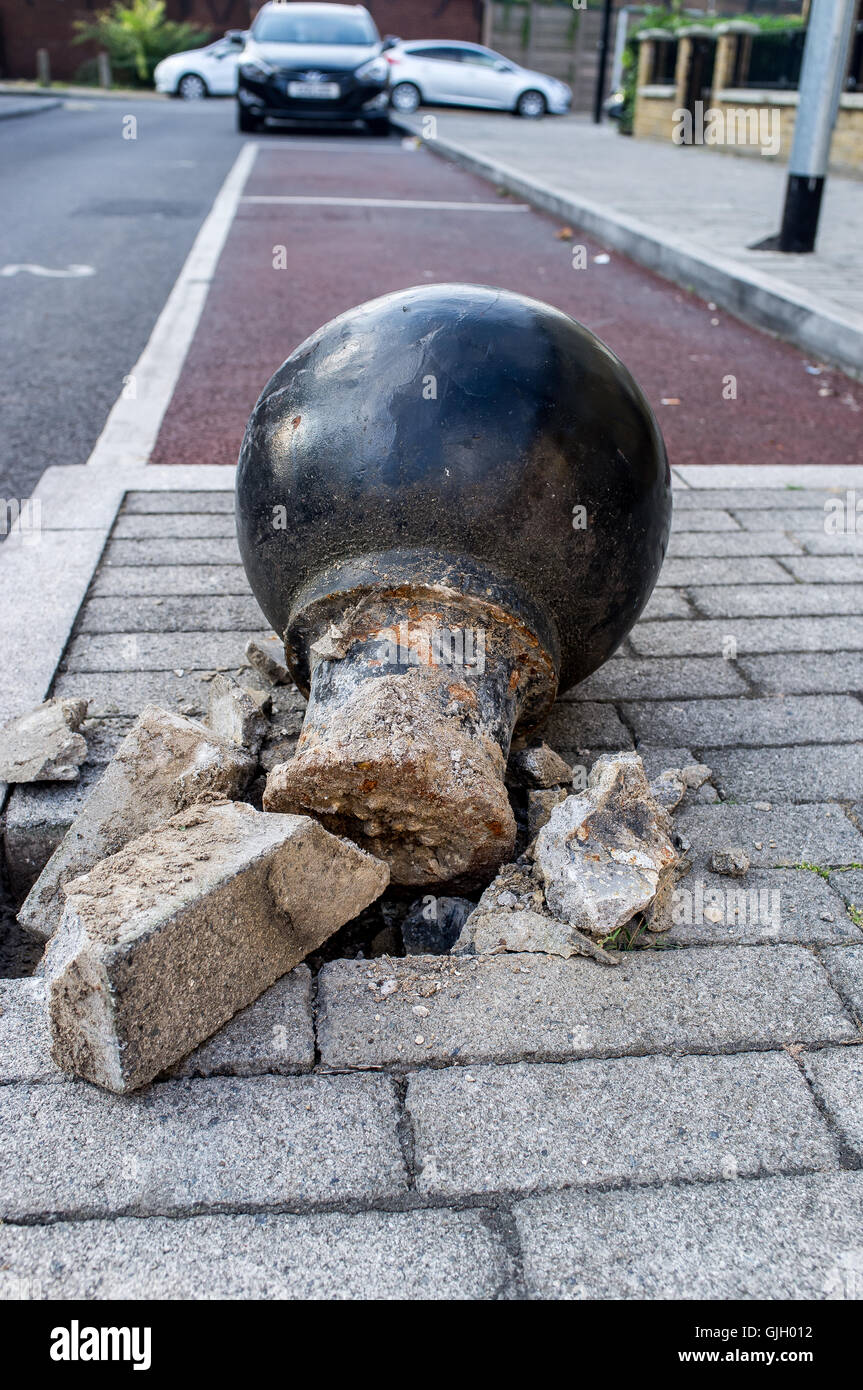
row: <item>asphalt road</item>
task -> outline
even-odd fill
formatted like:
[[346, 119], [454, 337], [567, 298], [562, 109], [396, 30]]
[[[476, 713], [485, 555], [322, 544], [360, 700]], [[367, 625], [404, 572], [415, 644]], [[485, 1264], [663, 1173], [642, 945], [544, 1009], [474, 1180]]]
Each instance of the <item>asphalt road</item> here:
[[[0, 230], [0, 498], [26, 498], [48, 465], [85, 463], [127, 375], [143, 348], [196, 235], [240, 147], [231, 100], [186, 105], [176, 102], [92, 99], [68, 102], [58, 109], [0, 123], [0, 166], [3, 170], [4, 213]], [[60, 277], [11, 268], [29, 264], [51, 272], [84, 265], [93, 271]], [[137, 121], [136, 139], [124, 139], [124, 121], [130, 115]]]

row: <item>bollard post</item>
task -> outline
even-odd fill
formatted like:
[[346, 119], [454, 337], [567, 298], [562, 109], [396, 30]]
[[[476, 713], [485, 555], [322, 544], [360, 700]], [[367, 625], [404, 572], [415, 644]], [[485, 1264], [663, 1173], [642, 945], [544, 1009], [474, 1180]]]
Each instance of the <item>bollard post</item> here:
[[42, 86], [50, 86], [51, 82], [50, 57], [47, 48], [39, 48], [36, 54], [36, 61], [37, 83]]
[[112, 73], [110, 59], [108, 53], [103, 51], [97, 55], [97, 65], [99, 86], [104, 89], [110, 89], [112, 85]]

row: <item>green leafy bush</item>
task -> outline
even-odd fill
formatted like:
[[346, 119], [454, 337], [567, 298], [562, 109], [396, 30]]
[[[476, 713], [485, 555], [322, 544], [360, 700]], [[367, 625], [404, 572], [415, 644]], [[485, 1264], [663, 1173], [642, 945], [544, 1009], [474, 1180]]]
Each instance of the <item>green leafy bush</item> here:
[[141, 86], [152, 84], [155, 66], [169, 54], [202, 46], [210, 40], [211, 33], [190, 23], [170, 21], [165, 18], [165, 0], [116, 0], [110, 7], [95, 14], [92, 20], [75, 22], [75, 43], [94, 42], [108, 53], [115, 77], [123, 82]]

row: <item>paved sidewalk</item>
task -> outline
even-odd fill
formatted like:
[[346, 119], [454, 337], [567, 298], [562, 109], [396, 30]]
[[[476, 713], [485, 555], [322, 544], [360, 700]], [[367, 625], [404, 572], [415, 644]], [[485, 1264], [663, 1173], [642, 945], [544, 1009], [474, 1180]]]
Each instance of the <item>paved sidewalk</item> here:
[[[600, 750], [638, 746], [654, 770], [690, 755], [714, 768], [711, 784], [682, 803], [675, 825], [690, 846], [693, 918], [608, 971], [587, 960], [529, 956], [339, 959], [295, 971], [190, 1058], [177, 1074], [123, 1099], [62, 1077], [48, 1058], [41, 981], [21, 977], [0, 983], [0, 1296], [26, 1297], [859, 1298], [863, 1289], [863, 703], [863, 570], [858, 537], [825, 535], [823, 504], [832, 479], [820, 487], [678, 487], [670, 554], [651, 604], [618, 657], [555, 706], [547, 737], [569, 760], [588, 764]], [[214, 668], [240, 669], [246, 636], [263, 629], [233, 541], [229, 468], [199, 491], [165, 483], [172, 470], [151, 468], [123, 500], [52, 688], [92, 697], [87, 784], [147, 700], [198, 713]], [[15, 790], [6, 811], [6, 852], [20, 891], [74, 811], [74, 788]], [[303, 715], [300, 697], [283, 689], [263, 763], [288, 755]], [[743, 883], [710, 873], [711, 849], [742, 843], [754, 865]]]
[[[831, 174], [827, 181], [817, 251], [805, 256], [751, 251], [750, 244], [779, 230], [788, 168], [765, 158], [727, 155], [704, 149], [620, 136], [612, 123], [597, 127], [582, 117], [555, 118], [532, 124], [493, 114], [434, 109], [399, 121], [420, 134], [426, 117], [434, 116], [437, 131], [428, 146], [467, 152], [489, 166], [489, 176], [511, 172], [548, 193], [583, 204], [593, 216], [582, 224], [596, 235], [605, 234], [630, 232], [627, 238], [609, 243], [683, 284], [691, 283], [734, 310], [735, 305], [723, 298], [724, 277], [700, 285], [687, 258], [700, 260], [706, 278], [711, 266], [742, 277], [750, 285], [736, 306], [745, 318], [760, 313], [758, 288], [799, 307], [777, 331], [804, 346], [816, 346], [805, 339], [808, 319], [819, 310], [835, 322], [825, 326], [824, 350], [828, 354], [833, 338], [834, 359], [849, 369], [863, 369], [863, 316], [863, 181]], [[764, 317], [752, 318], [770, 329], [768, 298], [764, 297]], [[847, 357], [840, 345], [840, 325], [848, 329]], [[639, 243], [638, 230], [655, 239], [653, 249]]]

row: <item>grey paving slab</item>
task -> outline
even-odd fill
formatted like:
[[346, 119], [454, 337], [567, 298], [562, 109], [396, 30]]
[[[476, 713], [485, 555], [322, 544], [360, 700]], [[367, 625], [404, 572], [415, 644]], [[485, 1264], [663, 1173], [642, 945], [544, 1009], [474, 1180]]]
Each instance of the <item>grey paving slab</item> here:
[[661, 947], [742, 945], [782, 942], [810, 945], [863, 942], [863, 930], [852, 921], [842, 900], [820, 875], [808, 870], [751, 870], [742, 880], [695, 870], [680, 881], [674, 896], [673, 926], [659, 938]]
[[90, 592], [91, 598], [158, 596], [249, 595], [249, 585], [241, 565], [211, 565], [184, 565], [140, 566], [106, 565], [96, 573]]
[[598, 1300], [783, 1300], [860, 1299], [863, 1295], [863, 1261], [859, 1234], [863, 1223], [863, 1173], [844, 1173], [750, 1180], [610, 1192], [569, 1192], [531, 1198], [515, 1206], [528, 1295], [540, 1299]]
[[863, 1160], [863, 1047], [828, 1048], [816, 1053], [804, 1054], [802, 1060], [805, 1072], [820, 1102], [841, 1135], [845, 1149], [858, 1166]]
[[852, 870], [834, 872], [830, 877], [831, 885], [845, 902], [863, 912], [863, 866]]
[[183, 1077], [228, 1075], [247, 1076], [258, 1074], [289, 1074], [311, 1070], [315, 1061], [315, 1038], [311, 1003], [312, 977], [307, 965], [301, 964], [278, 981], [251, 1005], [236, 1015], [215, 1034], [174, 1069], [174, 1074]]
[[527, 1191], [560, 1187], [718, 1179], [730, 1171], [738, 1175], [834, 1170], [838, 1164], [836, 1145], [797, 1067], [786, 1053], [745, 1053], [732, 1056], [633, 1057], [616, 1060], [431, 1070], [410, 1075], [406, 1101], [415, 1131], [418, 1190], [434, 1195], [496, 1191]]
[[109, 598], [90, 598], [83, 607], [77, 628], [78, 634], [99, 634], [147, 632], [178, 632], [199, 633], [207, 631], [255, 630], [265, 628], [266, 620], [252, 595], [211, 595], [197, 597], [160, 597], [144, 596]]
[[796, 579], [806, 584], [848, 584], [859, 583], [863, 572], [863, 554], [859, 556], [832, 556], [828, 557], [810, 556], [790, 556], [785, 559], [784, 563]]
[[565, 756], [567, 751], [571, 752], [580, 748], [603, 749], [622, 749], [632, 747], [632, 739], [613, 708], [609, 705], [584, 701], [557, 702], [543, 728], [543, 736], [550, 745]]
[[121, 634], [87, 635], [74, 638], [67, 649], [63, 664], [69, 673], [114, 671], [136, 673], [149, 670], [191, 669], [197, 670], [239, 666], [245, 663], [244, 651], [248, 639], [270, 636], [269, 630], [252, 628], [247, 630], [168, 633], [136, 632]]
[[396, 1131], [397, 1108], [391, 1082], [384, 1076], [218, 1078], [161, 1082], [129, 1098], [114, 1096], [83, 1083], [0, 1087], [0, 1170], [4, 1175], [0, 1212], [5, 1220], [42, 1217], [92, 1217], [116, 1214], [155, 1214], [391, 1199], [406, 1190], [406, 1177]]
[[685, 655], [722, 656], [733, 643], [735, 652], [744, 655], [764, 653], [805, 651], [838, 652], [863, 650], [863, 618], [820, 618], [802, 617], [796, 618], [674, 621], [637, 624], [631, 633], [631, 640], [637, 654], [644, 656], [678, 656]]
[[103, 560], [103, 565], [230, 565], [240, 563], [239, 551], [234, 538], [191, 539], [167, 538], [168, 539], [111, 540], [106, 548]]
[[863, 533], [831, 534], [821, 534], [817, 532], [801, 531], [799, 537], [802, 547], [806, 553], [814, 556], [831, 557], [863, 556]]
[[112, 541], [147, 539], [165, 540], [174, 538], [189, 539], [203, 539], [233, 537], [235, 533], [234, 515], [212, 512], [165, 513], [154, 515], [130, 513], [119, 516], [112, 531]]
[[672, 533], [667, 554], [672, 559], [712, 557], [721, 558], [727, 562], [742, 557], [763, 557], [801, 554], [804, 550], [802, 542], [778, 530], [759, 532], [723, 532], [718, 534], [683, 532]]
[[699, 488], [695, 490], [675, 487], [673, 494], [675, 512], [696, 511], [719, 509], [731, 511], [735, 516], [742, 510], [767, 510], [777, 506], [783, 509], [823, 510], [824, 502], [835, 493], [827, 489], [806, 489], [754, 487], [737, 488]]
[[511, 1256], [482, 1213], [441, 1209], [393, 1213], [203, 1216], [192, 1219], [132, 1219], [0, 1228], [0, 1295], [47, 1299], [232, 1300], [496, 1300], [510, 1287], [515, 1274]]
[[799, 946], [621, 953], [615, 970], [582, 958], [566, 960], [528, 954], [454, 958], [419, 957], [367, 961], [341, 960], [324, 965], [318, 982], [318, 1040], [323, 1064], [334, 1068], [381, 1066], [398, 1067], [531, 1059], [557, 1060], [664, 1052], [734, 1052], [774, 1047], [804, 1039], [822, 1042], [850, 1039], [859, 1034], [811, 953]]
[[793, 578], [775, 559], [767, 557], [736, 557], [732, 565], [725, 556], [701, 557], [694, 555], [688, 558], [666, 558], [658, 582], [659, 586], [707, 585], [738, 585], [742, 583], [763, 584], [790, 584]]
[[233, 673], [247, 669], [239, 662], [229, 662], [222, 665], [214, 663], [205, 671], [184, 669], [183, 676], [177, 676], [173, 670], [90, 672], [63, 673], [57, 677], [52, 688], [53, 695], [75, 695], [89, 698], [91, 714], [98, 717], [129, 716], [136, 717], [146, 704], [154, 703], [181, 713], [201, 715], [207, 708], [209, 687], [207, 679], [216, 668]]
[[824, 531], [825, 513], [823, 506], [816, 508], [770, 506], [764, 509], [753, 509], [741, 508], [733, 514], [742, 528], [749, 531], [791, 530], [796, 534], [806, 531]]
[[60, 1075], [51, 1060], [47, 1024], [47, 1014], [45, 996], [45, 982], [41, 979], [28, 977], [19, 979], [0, 980], [0, 1083], [59, 1080]]
[[829, 948], [820, 952], [819, 959], [828, 971], [834, 986], [857, 1017], [863, 1020], [863, 942], [858, 944]]
[[728, 511], [706, 507], [701, 509], [689, 508], [674, 511], [673, 530], [678, 533], [687, 532], [739, 532], [743, 527]]
[[102, 766], [83, 764], [77, 782], [14, 787], [11, 793], [3, 817], [3, 849], [13, 899], [19, 906], [65, 834], [103, 770]]
[[787, 867], [806, 862], [824, 866], [863, 863], [863, 837], [838, 805], [812, 804], [801, 806], [785, 805], [762, 810], [751, 804], [719, 803], [712, 805], [685, 805], [675, 813], [675, 831], [691, 843], [690, 855], [696, 868], [703, 870], [712, 851], [729, 845], [744, 847], [754, 868]]
[[828, 655], [800, 653], [784, 656], [748, 656], [740, 658], [738, 666], [751, 681], [765, 694], [788, 694], [801, 693], [824, 694], [834, 692], [863, 690], [863, 652], [833, 652]]
[[665, 702], [628, 702], [623, 705], [624, 716], [639, 738], [649, 742], [668, 742], [678, 740], [694, 747], [735, 747], [740, 744], [785, 745], [800, 743], [837, 743], [863, 738], [863, 704], [852, 695], [780, 696], [742, 700], [712, 699]]
[[588, 699], [612, 700], [629, 699], [671, 699], [746, 694], [749, 688], [730, 662], [707, 658], [677, 658], [635, 659], [621, 657], [607, 663], [583, 682], [565, 694], [564, 698], [577, 700]]
[[221, 492], [208, 491], [194, 492], [170, 490], [166, 492], [133, 491], [127, 492], [122, 511], [124, 515], [140, 515], [166, 513], [227, 513], [234, 515], [234, 494], [232, 490]]
[[863, 788], [863, 742], [843, 745], [817, 745], [752, 749], [710, 749], [709, 762], [714, 771], [714, 782], [726, 800], [787, 802], [823, 802], [833, 798], [840, 801], [853, 800]]
[[654, 591], [646, 606], [642, 615], [643, 620], [670, 618], [687, 618], [694, 615], [694, 611], [684, 595], [675, 589], [657, 587]]
[[863, 584], [842, 584], [838, 583], [812, 584], [799, 583], [787, 586], [747, 584], [691, 588], [690, 595], [701, 614], [709, 618], [717, 618], [860, 614], [863, 609]]

